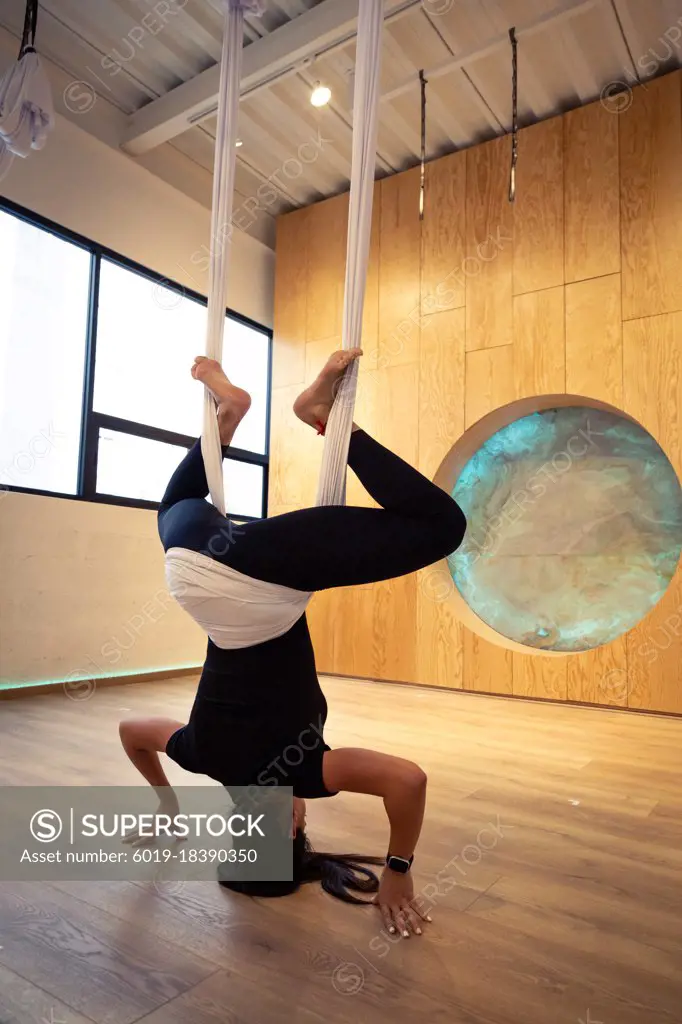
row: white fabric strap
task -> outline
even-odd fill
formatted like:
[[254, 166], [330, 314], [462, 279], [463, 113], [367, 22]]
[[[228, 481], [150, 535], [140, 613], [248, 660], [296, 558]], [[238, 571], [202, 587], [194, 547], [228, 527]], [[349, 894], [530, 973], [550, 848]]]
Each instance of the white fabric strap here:
[[[227, 283], [232, 232], [232, 217], [242, 58], [244, 13], [261, 14], [262, 8], [261, 0], [226, 0], [218, 107], [218, 116], [214, 166], [209, 274], [206, 355], [221, 363], [225, 322]], [[207, 389], [204, 398], [204, 413], [201, 446], [211, 498], [221, 514], [225, 513], [222, 455], [216, 412], [216, 402]]]
[[9, 167], [15, 155], [26, 158], [32, 149], [40, 150], [44, 146], [49, 133], [54, 126], [54, 112], [50, 85], [38, 54], [30, 49], [15, 63], [10, 67], [0, 81], [0, 179]]
[[[374, 179], [377, 141], [383, 8], [383, 0], [359, 0], [359, 9], [353, 119], [353, 139], [342, 343], [344, 349], [361, 347], [363, 311], [371, 232]], [[345, 505], [347, 463], [357, 385], [358, 361], [353, 361], [341, 380], [326, 428], [324, 451], [316, 505]]]

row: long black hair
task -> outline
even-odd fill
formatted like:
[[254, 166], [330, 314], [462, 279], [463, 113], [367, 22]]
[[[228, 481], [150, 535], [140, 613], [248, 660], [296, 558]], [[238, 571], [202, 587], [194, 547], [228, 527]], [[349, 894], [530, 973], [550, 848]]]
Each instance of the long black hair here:
[[352, 895], [356, 892], [371, 894], [378, 892], [379, 882], [377, 875], [363, 864], [384, 865], [382, 858], [353, 854], [335, 854], [316, 852], [311, 845], [306, 834], [302, 829], [298, 829], [293, 841], [293, 879], [289, 881], [219, 881], [222, 886], [236, 892], [251, 896], [266, 897], [276, 897], [288, 895], [298, 890], [302, 884], [319, 881], [327, 893], [347, 903], [367, 905], [373, 901]]

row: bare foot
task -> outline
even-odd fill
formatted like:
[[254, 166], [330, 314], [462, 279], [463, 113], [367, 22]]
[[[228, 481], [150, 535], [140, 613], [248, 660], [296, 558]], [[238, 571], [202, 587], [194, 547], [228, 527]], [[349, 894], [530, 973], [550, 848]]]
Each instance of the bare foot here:
[[338, 350], [332, 354], [312, 385], [302, 392], [296, 400], [293, 407], [296, 416], [304, 422], [312, 426], [316, 426], [320, 423], [326, 425], [336, 393], [339, 381], [345, 372], [348, 365], [362, 355], [362, 348]]
[[200, 355], [195, 360], [191, 373], [193, 378], [203, 383], [215, 398], [218, 407], [217, 412], [221, 444], [226, 445], [230, 443], [238, 425], [250, 408], [251, 398], [248, 392], [230, 383], [218, 361]]

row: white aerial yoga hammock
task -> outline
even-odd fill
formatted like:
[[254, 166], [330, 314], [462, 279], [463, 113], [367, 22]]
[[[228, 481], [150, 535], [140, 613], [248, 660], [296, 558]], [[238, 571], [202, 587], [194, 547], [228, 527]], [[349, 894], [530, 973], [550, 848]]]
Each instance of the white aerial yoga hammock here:
[[18, 60], [9, 68], [0, 80], [0, 181], [12, 163], [15, 156], [26, 157], [32, 149], [38, 150], [44, 147], [48, 135], [54, 126], [54, 112], [50, 84], [39, 57], [34, 48], [38, 8], [36, 0], [30, 0], [27, 4], [22, 42]]
[[[378, 115], [383, 0], [359, 0], [359, 7], [353, 121], [353, 140], [342, 344], [345, 349], [360, 347], [371, 227]], [[240, 86], [244, 12], [261, 13], [261, 0], [225, 0], [225, 17], [214, 172], [206, 355], [221, 362], [226, 302], [226, 278], [229, 261]], [[342, 378], [327, 426], [317, 501], [318, 505], [345, 504], [346, 470], [357, 382], [358, 364], [355, 360]], [[202, 450], [212, 501], [221, 513], [225, 512], [221, 447], [214, 399], [207, 390], [205, 394]]]

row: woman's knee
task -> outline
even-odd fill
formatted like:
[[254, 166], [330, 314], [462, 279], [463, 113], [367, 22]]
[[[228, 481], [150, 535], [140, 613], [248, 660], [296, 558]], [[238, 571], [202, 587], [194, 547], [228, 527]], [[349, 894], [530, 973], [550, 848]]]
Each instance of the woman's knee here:
[[437, 535], [435, 539], [438, 547], [440, 558], [446, 557], [459, 548], [466, 532], [467, 524], [466, 518], [460, 507], [453, 499], [449, 499], [448, 504], [443, 509], [438, 519]]

